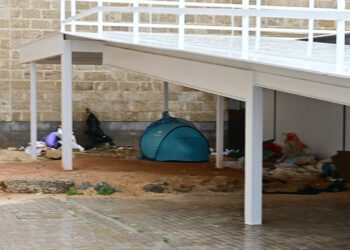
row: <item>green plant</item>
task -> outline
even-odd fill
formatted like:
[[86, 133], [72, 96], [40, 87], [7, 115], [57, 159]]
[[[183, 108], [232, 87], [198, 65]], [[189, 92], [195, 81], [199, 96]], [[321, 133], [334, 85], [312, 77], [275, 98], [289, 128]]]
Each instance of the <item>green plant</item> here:
[[162, 238], [164, 243], [169, 243], [169, 239], [163, 236]]
[[70, 188], [70, 189], [66, 191], [66, 195], [72, 196], [75, 195], [83, 195], [83, 193], [79, 191], [74, 188]]
[[100, 195], [110, 195], [116, 192], [116, 190], [114, 188], [110, 187], [101, 187], [98, 191], [97, 193]]

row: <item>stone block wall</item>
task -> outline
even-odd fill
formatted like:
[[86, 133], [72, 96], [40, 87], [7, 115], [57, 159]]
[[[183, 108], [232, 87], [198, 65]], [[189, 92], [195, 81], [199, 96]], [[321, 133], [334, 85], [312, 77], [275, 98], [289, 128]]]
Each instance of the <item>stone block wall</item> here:
[[[29, 66], [19, 64], [19, 46], [23, 44], [58, 31], [60, 27], [59, 21], [60, 13], [59, 0], [0, 0], [0, 120], [5, 127], [9, 128], [16, 123], [20, 124], [29, 122]], [[162, 108], [162, 84], [159, 80], [105, 66], [74, 66], [74, 120], [79, 123], [85, 120], [84, 109], [90, 107], [103, 122], [121, 122], [148, 122], [159, 118]], [[170, 84], [170, 111], [175, 115], [195, 122], [213, 122], [215, 118], [215, 95], [209, 94], [173, 84]], [[49, 124], [60, 120], [60, 65], [38, 65], [38, 118], [40, 122]], [[186, 23], [207, 23], [215, 25], [230, 25], [232, 21], [231, 17], [187, 16]], [[304, 27], [308, 23], [302, 20], [265, 19], [262, 26], [289, 27]], [[289, 6], [307, 6], [309, 0], [264, 0], [262, 4]], [[176, 22], [176, 17], [169, 15], [152, 15], [152, 23], [163, 23]], [[335, 7], [336, 0], [316, 0], [316, 5], [322, 7]], [[107, 20], [128, 20], [132, 17], [126, 14], [106, 15]], [[333, 28], [335, 23], [317, 22], [316, 26], [320, 28]], [[211, 0], [213, 1], [229, 3], [240, 3], [240, 0]], [[92, 3], [78, 4], [78, 10], [90, 7]], [[140, 18], [145, 21], [149, 20], [149, 15], [145, 15]], [[241, 18], [235, 18], [235, 22], [238, 26]], [[350, 0], [347, 0], [348, 7], [350, 7]], [[4, 129], [3, 133], [12, 129]], [[11, 141], [8, 137], [5, 141]]]

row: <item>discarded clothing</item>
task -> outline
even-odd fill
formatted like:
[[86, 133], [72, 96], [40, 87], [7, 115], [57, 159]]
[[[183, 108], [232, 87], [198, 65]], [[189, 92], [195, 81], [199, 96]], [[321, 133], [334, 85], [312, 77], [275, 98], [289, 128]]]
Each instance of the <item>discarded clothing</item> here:
[[61, 143], [60, 145], [59, 140], [61, 139], [61, 135], [56, 131], [54, 132], [52, 132], [45, 137], [44, 140], [47, 146], [51, 148], [57, 149], [61, 147]]

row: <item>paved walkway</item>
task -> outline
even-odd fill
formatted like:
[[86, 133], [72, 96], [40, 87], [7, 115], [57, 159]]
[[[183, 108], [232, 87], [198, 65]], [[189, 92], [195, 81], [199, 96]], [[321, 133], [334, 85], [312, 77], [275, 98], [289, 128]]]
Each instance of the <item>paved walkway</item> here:
[[274, 196], [264, 208], [265, 226], [245, 226], [243, 222], [243, 209], [242, 202], [243, 198], [241, 194], [225, 195], [203, 195], [167, 196], [163, 198], [147, 199], [107, 198], [100, 199], [70, 198], [65, 202], [51, 198], [45, 198], [19, 204], [0, 205], [0, 249], [102, 249], [213, 249], [349, 249], [350, 243], [350, 199], [335, 202], [319, 202], [323, 199], [304, 196], [300, 198], [283, 200], [283, 196]]

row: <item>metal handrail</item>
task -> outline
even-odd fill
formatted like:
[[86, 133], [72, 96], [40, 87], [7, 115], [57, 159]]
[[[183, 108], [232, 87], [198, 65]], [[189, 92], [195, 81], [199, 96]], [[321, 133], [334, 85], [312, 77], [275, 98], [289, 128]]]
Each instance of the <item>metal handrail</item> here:
[[[258, 41], [264, 33], [278, 33], [280, 37], [290, 37], [290, 34], [304, 35], [308, 37], [309, 45], [311, 52], [313, 40], [315, 35], [337, 34], [337, 58], [342, 62], [344, 58], [346, 21], [350, 21], [350, 10], [346, 9], [345, 0], [337, 0], [337, 9], [325, 8], [315, 8], [315, 0], [309, 0], [309, 7], [294, 7], [272, 6], [265, 6], [261, 4], [261, 0], [257, 0], [255, 5], [250, 5], [248, 0], [242, 0], [242, 4], [207, 3], [203, 2], [192, 2], [184, 0], [169, 1], [153, 0], [70, 0], [70, 10], [71, 16], [66, 19], [66, 0], [61, 0], [61, 31], [65, 32], [67, 26], [71, 26], [71, 33], [78, 32], [76, 26], [97, 26], [98, 34], [102, 34], [106, 27], [117, 27], [132, 28], [135, 43], [138, 41], [139, 32], [141, 28], [177, 29], [179, 38], [179, 48], [183, 48], [184, 38], [186, 31], [193, 30], [211, 30], [222, 31], [241, 32], [243, 47], [247, 46], [250, 35], [250, 32], [255, 32], [255, 37]], [[242, 18], [242, 26], [231, 25], [195, 24], [187, 24], [184, 18], [188, 15], [226, 16]], [[262, 18], [270, 18], [303, 19], [308, 20], [308, 26], [305, 28], [262, 27]], [[169, 14], [178, 16], [177, 23], [171, 24], [164, 24], [142, 23], [140, 20], [140, 14], [148, 13], [151, 17], [154, 14]], [[130, 13], [133, 17], [130, 22], [104, 22], [104, 15], [111, 13]], [[315, 20], [324, 20], [336, 22], [336, 29], [315, 29]], [[90, 9], [77, 12], [76, 7], [79, 1], [96, 5]], [[97, 14], [97, 21], [84, 21], [82, 19]], [[250, 21], [250, 17], [256, 17], [255, 26]], [[106, 6], [109, 4], [118, 4], [123, 6]], [[243, 48], [244, 51], [249, 48]]]

